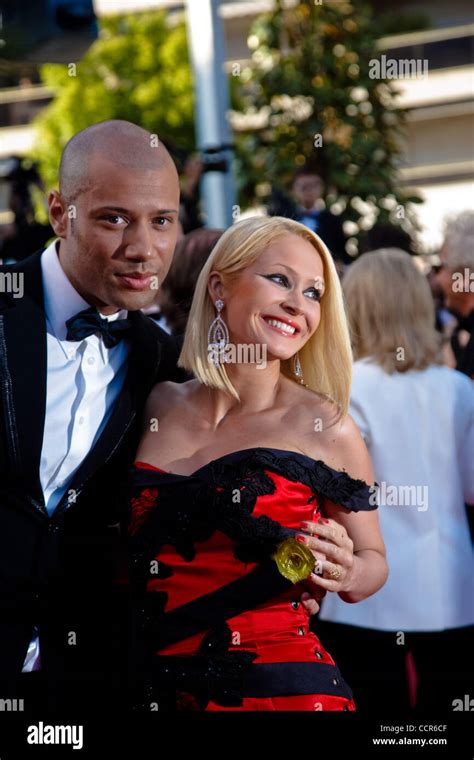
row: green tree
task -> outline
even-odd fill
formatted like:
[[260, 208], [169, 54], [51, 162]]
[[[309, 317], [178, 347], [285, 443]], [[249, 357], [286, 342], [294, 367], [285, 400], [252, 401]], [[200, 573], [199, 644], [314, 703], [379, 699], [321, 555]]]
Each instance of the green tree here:
[[165, 13], [160, 11], [147, 13], [101, 18], [99, 38], [91, 46], [80, 62], [68, 65], [48, 64], [41, 67], [42, 81], [57, 93], [51, 104], [39, 114], [35, 121], [38, 135], [32, 156], [39, 161], [40, 172], [47, 188], [56, 184], [60, 154], [65, 143], [76, 132], [94, 123], [112, 118], [129, 120], [158, 135], [167, 145], [190, 150], [194, 144], [194, 120], [192, 82], [188, 56], [185, 22], [170, 24]]
[[406, 196], [398, 187], [397, 178], [405, 115], [395, 104], [393, 82], [370, 78], [370, 61], [380, 57], [377, 41], [381, 27], [375, 22], [370, 7], [362, 1], [326, 0], [320, 4], [312, 0], [302, 0], [292, 8], [277, 0], [275, 10], [262, 16], [256, 21], [248, 41], [252, 54], [250, 65], [234, 70], [232, 81], [234, 110], [230, 116], [235, 130], [242, 203], [265, 202], [274, 187], [288, 190], [296, 168], [306, 166], [318, 172], [325, 182], [325, 203], [335, 211], [342, 212], [351, 238], [348, 250], [356, 256], [358, 237], [376, 221], [394, 221], [409, 229], [413, 223], [413, 216], [407, 203], [419, 201], [416, 197]]

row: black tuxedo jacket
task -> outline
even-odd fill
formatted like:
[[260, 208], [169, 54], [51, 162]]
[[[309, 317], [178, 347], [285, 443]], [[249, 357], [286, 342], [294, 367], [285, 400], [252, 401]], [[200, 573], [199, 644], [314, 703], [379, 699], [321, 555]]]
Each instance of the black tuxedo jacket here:
[[[127, 587], [124, 558], [124, 536], [120, 529], [126, 507], [124, 482], [139, 439], [142, 407], [153, 385], [162, 380], [184, 381], [187, 376], [175, 366], [180, 345], [140, 312], [128, 313], [132, 324], [131, 350], [125, 383], [106, 427], [74, 476], [66, 493], [51, 518], [46, 511], [39, 476], [45, 417], [47, 370], [47, 345], [40, 256], [39, 252], [14, 266], [0, 268], [0, 274], [23, 275], [24, 296], [16, 299], [12, 293], [0, 292], [0, 685], [5, 684], [0, 696], [6, 698], [5, 689], [17, 681], [35, 625], [39, 626], [43, 674], [60, 695], [62, 687], [72, 689], [71, 684], [87, 684], [91, 693], [106, 682], [108, 688], [121, 679], [125, 668], [123, 644], [128, 622], [123, 602]], [[7, 291], [8, 277], [0, 277], [1, 291]]]

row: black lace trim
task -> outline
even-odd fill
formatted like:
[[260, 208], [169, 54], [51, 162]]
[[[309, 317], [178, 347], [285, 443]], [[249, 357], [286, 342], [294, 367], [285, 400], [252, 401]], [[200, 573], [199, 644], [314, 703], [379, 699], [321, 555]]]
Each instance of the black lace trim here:
[[[363, 480], [354, 478], [344, 471], [332, 468], [321, 460], [315, 460], [302, 453], [278, 449], [260, 447], [239, 451], [226, 455], [210, 462], [199, 469], [192, 476], [171, 476], [176, 481], [187, 481], [197, 479], [205, 479], [225, 481], [229, 476], [238, 481], [241, 474], [252, 468], [269, 470], [296, 482], [300, 482], [309, 486], [316, 495], [321, 495], [333, 502], [354, 511], [375, 509], [376, 505], [373, 499], [369, 499], [376, 485], [371, 487]], [[168, 473], [132, 468], [132, 481], [139, 485], [152, 485], [158, 481], [163, 484], [171, 475]]]
[[176, 657], [156, 656], [152, 665], [153, 679], [152, 689], [155, 700], [171, 709], [184, 710], [194, 709], [204, 711], [210, 701], [226, 707], [237, 707], [242, 705], [243, 699], [244, 677], [257, 655], [251, 652], [230, 650], [232, 634], [228, 625], [224, 623], [209, 631], [203, 639], [195, 655], [188, 657]]
[[[321, 460], [314, 460], [303, 454], [292, 452], [284, 454], [268, 449], [261, 449], [248, 456], [253, 459], [253, 463], [287, 478], [295, 482], [300, 482], [310, 487], [315, 496], [322, 496], [335, 503], [355, 511], [371, 508], [368, 500], [372, 490], [365, 481], [353, 478], [343, 471], [334, 470]], [[214, 466], [219, 467], [219, 460]], [[230, 462], [228, 466], [233, 466]]]
[[131, 538], [132, 560], [131, 570], [134, 583], [143, 588], [153, 576], [150, 569], [155, 557], [164, 545], [172, 545], [185, 560], [192, 561], [195, 555], [195, 542], [207, 541], [217, 529], [226, 534], [236, 542], [235, 556], [243, 562], [259, 562], [269, 557], [284, 538], [295, 533], [265, 515], [256, 517], [252, 515], [258, 496], [275, 493], [275, 484], [267, 474], [250, 466], [229, 478], [230, 471], [214, 471], [211, 478], [204, 481], [196, 478], [161, 485], [155, 499], [160, 504], [158, 509], [148, 509], [148, 502], [151, 489], [147, 489], [147, 508], [145, 519], [141, 520]]

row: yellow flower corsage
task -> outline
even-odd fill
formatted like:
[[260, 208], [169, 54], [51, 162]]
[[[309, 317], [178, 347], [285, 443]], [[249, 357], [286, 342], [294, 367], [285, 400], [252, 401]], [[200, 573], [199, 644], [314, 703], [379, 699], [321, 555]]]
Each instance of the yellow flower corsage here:
[[284, 540], [278, 547], [276, 551], [272, 556], [277, 565], [279, 572], [294, 584], [308, 578], [311, 573], [314, 569], [316, 564], [316, 559], [308, 547], [291, 537]]

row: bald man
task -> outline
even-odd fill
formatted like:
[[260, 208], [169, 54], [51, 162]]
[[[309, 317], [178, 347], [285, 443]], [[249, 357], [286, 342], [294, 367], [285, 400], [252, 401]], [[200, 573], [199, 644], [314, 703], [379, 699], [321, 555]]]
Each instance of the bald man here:
[[170, 266], [177, 236], [179, 200], [178, 174], [170, 155], [155, 136], [128, 122], [110, 121], [92, 126], [75, 135], [66, 145], [61, 160], [59, 190], [49, 194], [50, 221], [57, 238], [46, 248], [15, 266], [0, 268], [0, 565], [0, 698], [24, 698], [24, 711], [37, 714], [38, 706], [97, 709], [120, 703], [127, 680], [127, 651], [124, 636], [128, 623], [123, 592], [121, 537], [123, 479], [135, 451], [141, 410], [151, 388], [160, 380], [185, 380], [176, 367], [179, 346], [139, 310], [151, 305]]

